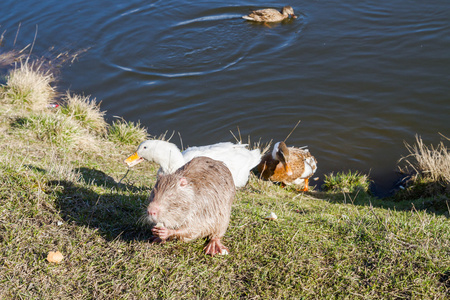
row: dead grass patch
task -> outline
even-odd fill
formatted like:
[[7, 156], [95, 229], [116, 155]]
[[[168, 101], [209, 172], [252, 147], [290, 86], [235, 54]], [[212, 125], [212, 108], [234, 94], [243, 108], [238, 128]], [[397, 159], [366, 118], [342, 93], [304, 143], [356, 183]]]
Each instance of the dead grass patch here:
[[19, 107], [23, 106], [33, 111], [41, 111], [47, 109], [49, 104], [52, 102], [55, 95], [54, 89], [51, 85], [54, 79], [53, 75], [50, 72], [41, 70], [42, 64], [36, 64], [27, 60], [23, 60], [8, 74], [6, 85], [7, 87], [4, 93], [3, 100], [11, 103]]
[[[19, 62], [24, 59], [25, 59], [25, 55], [20, 51], [15, 50], [11, 50], [6, 52], [0, 53], [0, 67], [4, 67], [9, 66], [15, 63], [15, 62]], [[1, 40], [0, 43], [1, 45]]]
[[61, 113], [66, 115], [72, 118], [80, 123], [83, 127], [96, 134], [105, 135], [107, 131], [107, 124], [104, 118], [105, 112], [100, 110], [100, 103], [97, 103], [95, 98], [91, 100], [90, 96], [84, 96], [72, 94], [68, 91], [63, 99], [63, 103], [61, 107]]
[[416, 143], [412, 145], [404, 143], [410, 154], [402, 158], [398, 161], [404, 165], [399, 166], [399, 172], [404, 178], [404, 188], [398, 192], [395, 197], [402, 200], [409, 198], [420, 198], [433, 197], [433, 207], [437, 207], [444, 208], [445, 201], [449, 198], [444, 196], [450, 194], [450, 153], [443, 141], [436, 146], [432, 145], [428, 146], [424, 144], [422, 138], [416, 134]]
[[435, 146], [432, 145], [428, 146], [424, 144], [422, 138], [416, 134], [416, 142], [413, 146], [405, 142], [405, 145], [410, 154], [408, 156], [401, 158], [399, 162], [404, 161], [406, 164], [406, 170], [401, 171], [409, 173], [413, 172], [415, 176], [418, 176], [429, 179], [434, 182], [440, 182], [448, 184], [450, 183], [450, 152], [446, 145], [442, 142]]

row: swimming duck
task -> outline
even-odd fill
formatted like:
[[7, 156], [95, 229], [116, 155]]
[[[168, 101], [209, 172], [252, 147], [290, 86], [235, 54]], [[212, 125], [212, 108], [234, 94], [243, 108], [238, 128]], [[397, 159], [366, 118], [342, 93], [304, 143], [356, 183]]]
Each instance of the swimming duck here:
[[171, 174], [191, 160], [195, 157], [204, 156], [220, 161], [224, 162], [232, 174], [236, 188], [245, 186], [251, 169], [258, 165], [261, 159], [261, 153], [259, 149], [249, 150], [246, 144], [234, 144], [230, 142], [224, 142], [211, 145], [196, 147], [190, 147], [181, 152], [175, 144], [166, 141], [158, 140], [147, 140], [140, 144], [136, 152], [124, 161], [130, 168], [144, 160], [153, 161], [159, 164], [160, 168], [157, 174]]
[[277, 142], [274, 146], [272, 153], [265, 154], [257, 168], [261, 174], [261, 178], [275, 182], [280, 182], [284, 185], [289, 185], [293, 184], [298, 185], [304, 184], [304, 188], [299, 191], [308, 191], [309, 183], [309, 179], [315, 172], [317, 168], [317, 162], [307, 149], [303, 149], [292, 147], [288, 148], [284, 142]]
[[289, 17], [291, 15], [293, 19], [298, 17], [294, 15], [294, 9], [290, 6], [284, 6], [281, 12], [275, 9], [270, 8], [253, 11], [248, 15], [241, 17], [247, 20], [258, 22], [279, 22]]

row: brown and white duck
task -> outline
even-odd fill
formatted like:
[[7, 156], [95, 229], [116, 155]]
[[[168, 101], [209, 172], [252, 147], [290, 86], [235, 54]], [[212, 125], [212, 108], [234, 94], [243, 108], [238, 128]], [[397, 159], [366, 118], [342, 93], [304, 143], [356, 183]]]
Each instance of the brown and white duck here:
[[290, 16], [293, 18], [297, 18], [298, 17], [294, 15], [294, 9], [290, 6], [284, 6], [281, 12], [275, 9], [271, 8], [264, 9], [253, 11], [248, 15], [243, 16], [242, 18], [246, 19], [246, 20], [258, 22], [278, 22], [282, 21]]
[[292, 147], [287, 147], [285, 142], [279, 142], [274, 145], [273, 152], [264, 155], [258, 167], [261, 178], [275, 182], [279, 182], [285, 185], [289, 185], [293, 184], [298, 185], [304, 184], [304, 188], [300, 191], [308, 191], [309, 185], [309, 178], [312, 177], [317, 169], [317, 161], [310, 153], [308, 149], [303, 149]]

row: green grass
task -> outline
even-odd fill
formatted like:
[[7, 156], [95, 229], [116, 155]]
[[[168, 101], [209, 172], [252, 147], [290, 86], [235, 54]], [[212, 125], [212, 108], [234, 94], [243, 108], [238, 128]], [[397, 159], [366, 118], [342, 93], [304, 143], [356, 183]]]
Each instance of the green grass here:
[[140, 122], [135, 123], [130, 121], [126, 121], [122, 119], [114, 120], [110, 127], [108, 136], [109, 140], [113, 142], [118, 144], [129, 145], [137, 145], [141, 142], [147, 139], [149, 136], [146, 129], [141, 126]]
[[[252, 176], [248, 185], [237, 192], [229, 227], [223, 241], [230, 251], [230, 255], [210, 257], [203, 254], [204, 239], [185, 244], [179, 241], [156, 244], [150, 243], [151, 231], [143, 219], [148, 196], [156, 180], [157, 165], [142, 162], [123, 178], [128, 170], [122, 160], [134, 151], [140, 141], [114, 142], [110, 131], [104, 136], [91, 131], [88, 124], [76, 118], [67, 118], [67, 125], [60, 118], [65, 115], [55, 110], [32, 111], [15, 109], [15, 104], [0, 98], [3, 104], [0, 110], [0, 243], [0, 298], [5, 299], [332, 299], [447, 299], [450, 295], [450, 227], [448, 208], [432, 211], [420, 205], [433, 198], [411, 198], [398, 201], [376, 198], [365, 192], [334, 192], [314, 191], [303, 194], [291, 189], [285, 189]], [[65, 258], [60, 264], [49, 263], [46, 259], [48, 252], [59, 250]], [[271, 222], [263, 218], [273, 211], [279, 218]], [[142, 128], [122, 120], [125, 128]], [[77, 138], [78, 134], [90, 143], [84, 146]]]
[[356, 171], [357, 172], [348, 171], [348, 173], [342, 172], [338, 172], [335, 176], [333, 173], [324, 176], [324, 183], [322, 187], [324, 190], [332, 192], [352, 193], [360, 191], [368, 192], [370, 185], [370, 181], [367, 175], [364, 175]]
[[81, 123], [85, 129], [86, 128], [92, 132], [102, 135], [106, 134], [108, 126], [104, 118], [105, 112], [100, 110], [100, 105], [96, 103], [95, 99], [92, 99], [88, 96], [82, 96], [74, 94], [71, 94], [68, 92], [63, 100], [63, 104], [60, 109], [61, 113], [74, 119]]
[[49, 142], [55, 145], [72, 145], [77, 139], [81, 139], [84, 135], [83, 129], [71, 120], [59, 114], [51, 114], [46, 113], [42, 114], [33, 114], [29, 116], [16, 119], [11, 125], [19, 129], [23, 129], [34, 134], [37, 139], [42, 141]]

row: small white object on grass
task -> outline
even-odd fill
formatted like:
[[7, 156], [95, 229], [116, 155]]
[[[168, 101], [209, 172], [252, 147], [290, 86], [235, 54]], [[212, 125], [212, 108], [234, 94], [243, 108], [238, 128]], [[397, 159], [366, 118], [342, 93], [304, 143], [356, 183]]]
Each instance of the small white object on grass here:
[[271, 212], [270, 215], [266, 216], [265, 219], [270, 220], [275, 220], [277, 219], [277, 215], [273, 212]]
[[49, 262], [56, 263], [60, 263], [63, 259], [64, 257], [61, 252], [57, 251], [56, 252], [50, 251], [48, 254], [47, 259]]

